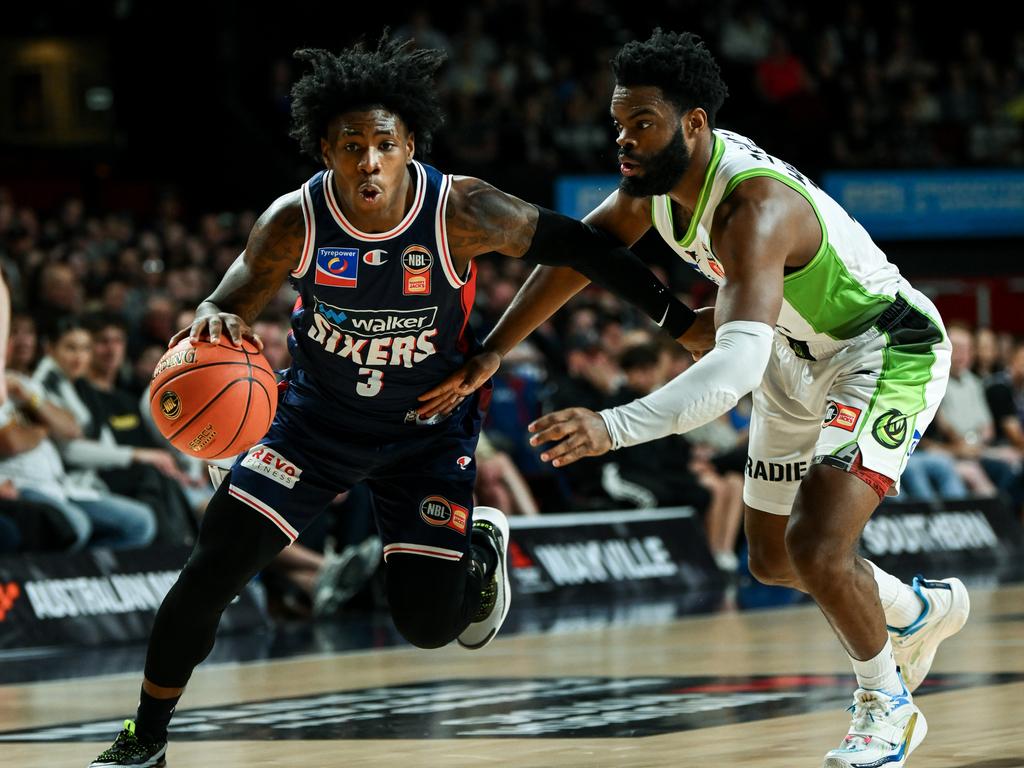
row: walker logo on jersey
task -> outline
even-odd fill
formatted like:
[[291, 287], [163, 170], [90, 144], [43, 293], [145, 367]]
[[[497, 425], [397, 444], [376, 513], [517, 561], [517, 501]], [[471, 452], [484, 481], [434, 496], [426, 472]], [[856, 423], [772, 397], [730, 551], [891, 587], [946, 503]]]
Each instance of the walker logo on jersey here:
[[0, 584], [0, 622], [4, 621], [8, 612], [12, 609], [21, 592], [19, 585], [15, 582], [4, 584]]
[[407, 247], [403, 252], [401, 258], [403, 269], [403, 295], [427, 295], [431, 293], [431, 270], [433, 263], [433, 256], [429, 249], [423, 246], [414, 244]]
[[262, 475], [291, 490], [299, 480], [302, 470], [277, 452], [260, 444], [252, 447], [244, 460], [240, 465]]
[[364, 254], [362, 258], [363, 262], [371, 266], [380, 266], [387, 263], [388, 259], [382, 258], [388, 253], [382, 250], [372, 250]]
[[826, 412], [821, 428], [835, 427], [845, 430], [849, 432], [853, 432], [861, 414], [861, 409], [839, 403], [835, 401], [829, 401], [827, 405]]
[[907, 437], [907, 416], [897, 409], [890, 409], [875, 420], [872, 429], [873, 436], [878, 443], [887, 448], [894, 449], [902, 445]]
[[460, 457], [456, 461], [457, 465], [463, 470], [467, 469], [472, 461], [472, 457], [465, 455]]
[[315, 279], [315, 284], [336, 287], [356, 287], [359, 259], [359, 250], [354, 248], [319, 248], [317, 252]]
[[343, 332], [359, 337], [368, 338], [401, 334], [418, 333], [433, 326], [438, 311], [436, 306], [410, 310], [388, 309], [357, 309], [337, 307], [316, 299], [315, 312], [328, 320], [332, 326]]
[[182, 406], [179, 396], [173, 391], [168, 390], [161, 395], [160, 404], [162, 415], [169, 420], [176, 420], [180, 415]]
[[429, 525], [436, 527], [448, 527], [460, 533], [465, 533], [468, 519], [468, 510], [440, 496], [428, 496], [421, 501], [419, 508], [421, 518]]
[[808, 461], [790, 462], [774, 462], [755, 459], [748, 455], [746, 463], [746, 475], [751, 478], [773, 482], [792, 482], [802, 480], [808, 469]]

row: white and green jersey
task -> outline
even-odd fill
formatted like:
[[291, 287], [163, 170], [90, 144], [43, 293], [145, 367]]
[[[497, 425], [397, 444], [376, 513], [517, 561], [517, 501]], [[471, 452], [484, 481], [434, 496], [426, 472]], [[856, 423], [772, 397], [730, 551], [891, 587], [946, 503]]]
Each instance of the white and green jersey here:
[[811, 205], [823, 230], [820, 248], [809, 263], [784, 278], [784, 300], [776, 329], [790, 339], [804, 343], [809, 350], [842, 347], [841, 341], [852, 340], [872, 326], [896, 298], [897, 292], [910, 287], [859, 223], [822, 190], [790, 164], [768, 154], [748, 138], [729, 131], [714, 130], [712, 153], [694, 213], [685, 233], [679, 238], [673, 220], [672, 202], [667, 195], [652, 197], [652, 222], [662, 237], [685, 262], [714, 282], [722, 285], [727, 275], [715, 255], [710, 232], [717, 206], [742, 182], [753, 177], [772, 177], [803, 195]]

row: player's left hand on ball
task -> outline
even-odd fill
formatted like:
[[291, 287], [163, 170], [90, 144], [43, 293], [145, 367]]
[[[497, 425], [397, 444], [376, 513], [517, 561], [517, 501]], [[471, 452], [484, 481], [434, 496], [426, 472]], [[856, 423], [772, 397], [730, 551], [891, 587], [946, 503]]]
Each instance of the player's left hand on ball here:
[[535, 433], [530, 439], [530, 443], [534, 446], [557, 441], [556, 444], [545, 450], [540, 457], [543, 461], [550, 462], [557, 467], [565, 466], [585, 457], [602, 455], [611, 449], [612, 443], [603, 419], [596, 413], [586, 408], [577, 407], [560, 410], [546, 415], [530, 424], [528, 428], [531, 433]]

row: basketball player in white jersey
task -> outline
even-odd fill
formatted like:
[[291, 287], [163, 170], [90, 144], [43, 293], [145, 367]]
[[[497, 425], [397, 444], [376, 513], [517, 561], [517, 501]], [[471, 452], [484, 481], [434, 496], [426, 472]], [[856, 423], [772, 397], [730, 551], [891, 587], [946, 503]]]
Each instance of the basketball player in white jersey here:
[[[729, 410], [748, 392], [754, 399], [744, 497], [751, 573], [764, 583], [795, 587], [812, 595], [849, 654], [858, 680], [848, 735], [824, 759], [824, 768], [899, 768], [924, 737], [928, 726], [910, 694], [929, 671], [938, 643], [964, 626], [969, 610], [968, 594], [959, 580], [902, 582], [857, 555], [860, 533], [883, 497], [895, 494], [908, 456], [932, 419], [946, 387], [951, 348], [935, 306], [905, 280], [856, 221], [798, 170], [762, 150], [748, 138], [713, 127], [715, 116], [727, 93], [715, 61], [697, 36], [656, 31], [648, 41], [628, 43], [612, 61], [617, 81], [611, 102], [622, 173], [621, 186], [586, 220], [631, 245], [653, 226], [679, 257], [720, 287], [714, 313], [717, 345], [684, 373], [647, 397], [597, 413], [576, 407], [546, 415], [530, 426], [535, 446], [553, 442], [540, 456], [556, 466], [695, 428]], [[566, 269], [536, 271], [486, 343], [484, 352], [422, 398], [427, 413], [452, 392], [470, 392], [508, 350], [587, 283]]]

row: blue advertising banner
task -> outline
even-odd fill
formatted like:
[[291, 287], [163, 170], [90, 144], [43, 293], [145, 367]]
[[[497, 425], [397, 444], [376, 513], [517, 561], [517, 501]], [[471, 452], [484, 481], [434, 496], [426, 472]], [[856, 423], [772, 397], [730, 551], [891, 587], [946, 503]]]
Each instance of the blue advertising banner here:
[[877, 239], [1000, 237], [1024, 235], [1024, 170], [989, 170], [985, 171], [955, 171], [827, 172], [823, 178], [823, 188]]
[[598, 205], [617, 188], [620, 177], [616, 175], [589, 175], [587, 176], [559, 176], [555, 182], [555, 207], [558, 212], [576, 219], [581, 219]]

